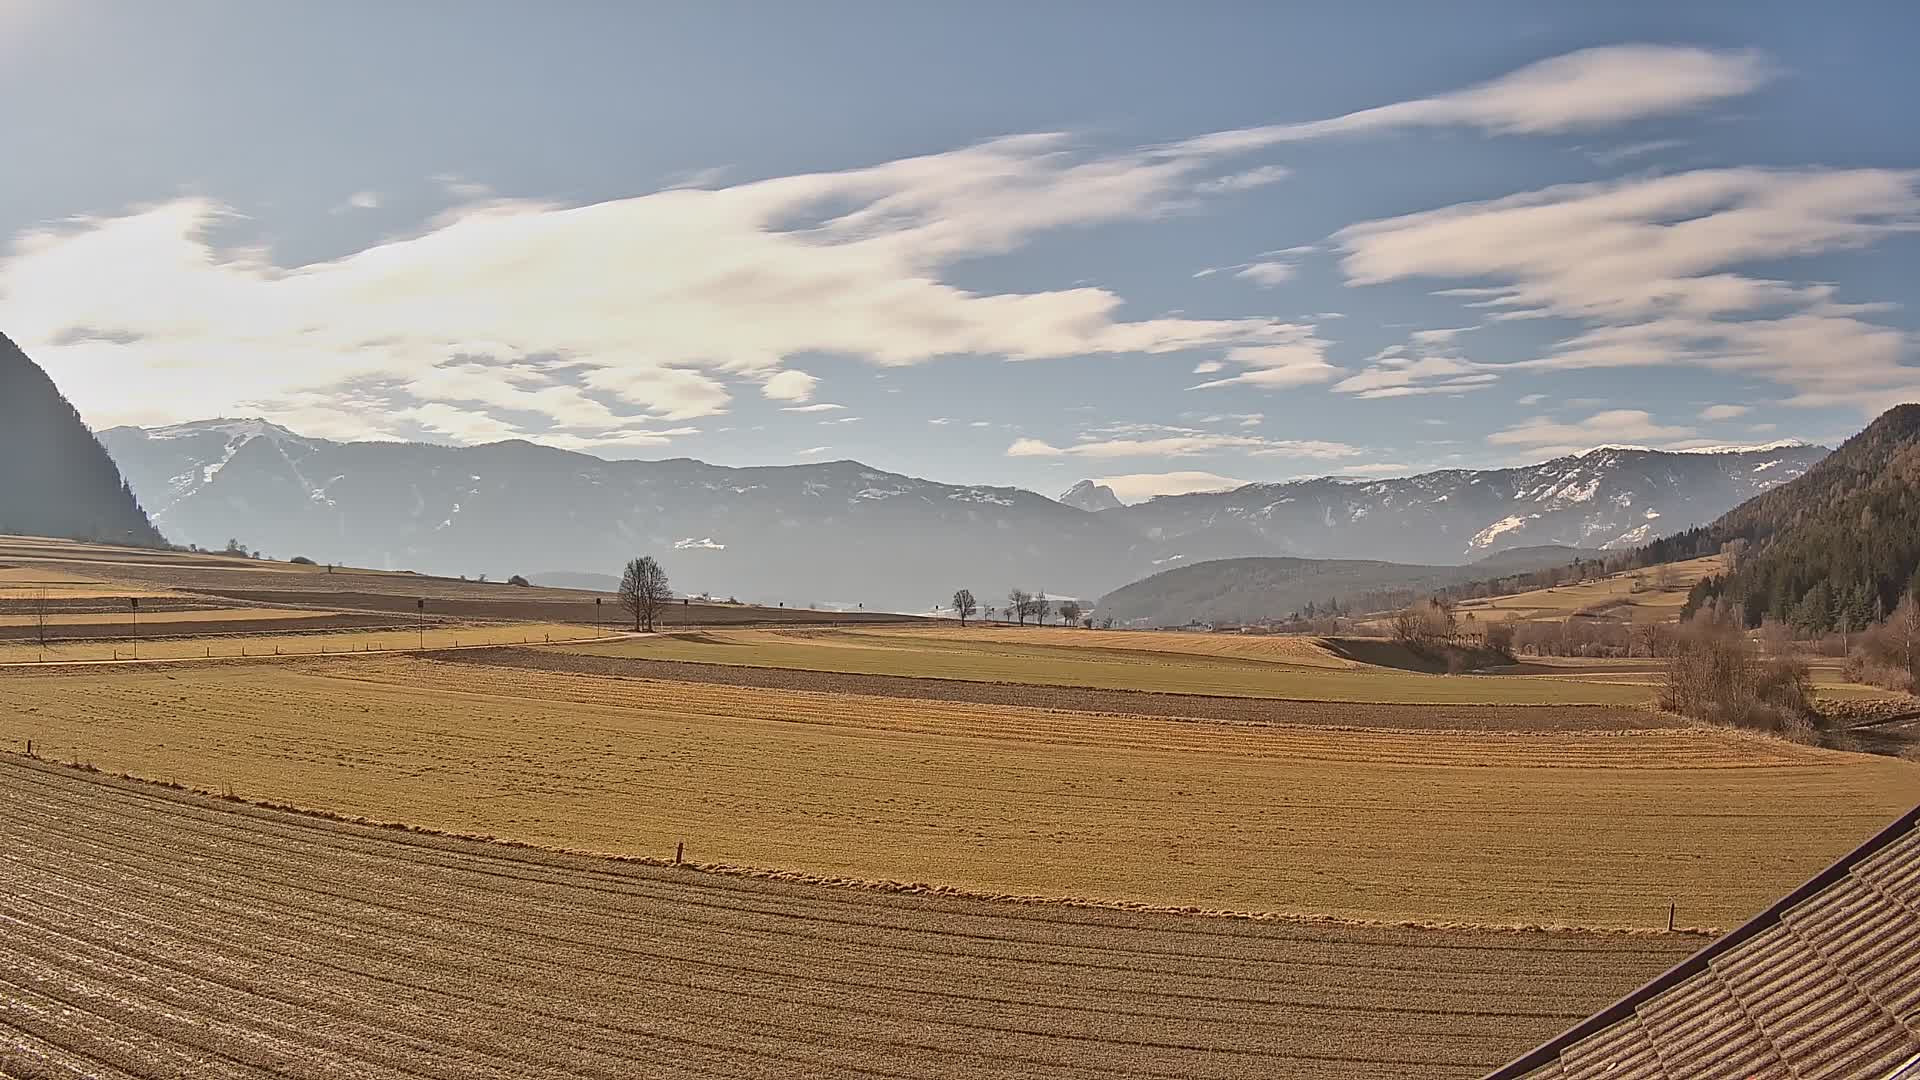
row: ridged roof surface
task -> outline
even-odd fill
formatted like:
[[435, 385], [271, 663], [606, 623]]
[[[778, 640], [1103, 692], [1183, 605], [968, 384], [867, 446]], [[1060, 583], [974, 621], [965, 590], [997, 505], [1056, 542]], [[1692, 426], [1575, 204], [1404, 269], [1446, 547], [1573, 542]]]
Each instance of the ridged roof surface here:
[[1920, 1080], [1920, 807], [1751, 921], [1574, 1029], [1491, 1075], [1489, 1080], [1806, 1080]]

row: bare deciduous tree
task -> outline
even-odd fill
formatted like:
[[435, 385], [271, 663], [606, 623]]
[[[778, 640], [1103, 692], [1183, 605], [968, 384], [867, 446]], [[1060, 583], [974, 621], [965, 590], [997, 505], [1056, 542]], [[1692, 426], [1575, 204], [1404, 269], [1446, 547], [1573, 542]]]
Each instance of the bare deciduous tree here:
[[651, 555], [629, 560], [625, 568], [618, 592], [619, 602], [634, 617], [634, 630], [652, 632], [659, 613], [671, 601], [672, 595], [665, 571]]
[[1031, 613], [1037, 624], [1045, 626], [1051, 603], [1044, 590], [1038, 590], [1030, 597]]
[[962, 588], [953, 595], [953, 606], [963, 628], [966, 624], [966, 620], [976, 613], [978, 606], [974, 596], [969, 589]]
[[1025, 620], [1031, 612], [1032, 598], [1024, 589], [1014, 588], [1009, 591], [1008, 598], [1009, 604], [1007, 610], [1009, 614], [1017, 619], [1020, 625], [1024, 625]]
[[1070, 599], [1061, 601], [1057, 608], [1060, 617], [1064, 625], [1071, 626], [1078, 624], [1084, 608], [1076, 601]]

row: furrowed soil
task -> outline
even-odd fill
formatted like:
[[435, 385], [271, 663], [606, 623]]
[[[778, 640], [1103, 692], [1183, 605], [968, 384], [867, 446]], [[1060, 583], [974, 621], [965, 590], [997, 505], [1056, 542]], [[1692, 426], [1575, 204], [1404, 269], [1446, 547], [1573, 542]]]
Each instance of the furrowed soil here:
[[[1316, 647], [1306, 662], [1167, 649], [1052, 642], [1042, 630], [1029, 642], [1010, 640], [995, 628], [983, 628], [980, 636], [856, 629], [802, 630], [729, 630], [661, 634], [569, 648], [584, 655], [887, 676], [906, 676], [1137, 691], [1325, 701], [1427, 704], [1639, 704], [1652, 700], [1649, 687], [1521, 676], [1432, 675], [1344, 662]], [[1090, 637], [1104, 637], [1107, 631], [1083, 632]]]
[[0, 666], [17, 665], [32, 666], [47, 662], [68, 664], [136, 660], [193, 660], [272, 656], [315, 656], [346, 653], [428, 649], [459, 649], [482, 645], [497, 646], [596, 639], [594, 628], [568, 624], [514, 623], [479, 625], [429, 621], [425, 632], [390, 617], [347, 615], [253, 626], [243, 623], [173, 624], [193, 632], [149, 633], [145, 628], [137, 639], [124, 630], [118, 635], [103, 634], [96, 639], [61, 638], [43, 649], [32, 637], [0, 638]]
[[1697, 948], [1695, 935], [1445, 930], [1226, 919], [833, 888], [558, 854], [286, 814], [6, 757], [0, 763], [0, 1075], [24, 1077], [363, 1078], [888, 1078], [1110, 1080], [1117, 1078], [1470, 1077], [1514, 1056]]
[[1256, 725], [565, 674], [394, 657], [120, 670], [81, 679], [14, 672], [0, 678], [0, 739], [46, 756], [260, 800], [580, 851], [661, 856], [683, 841], [692, 860], [874, 882], [933, 883], [987, 896], [1059, 898], [1180, 908], [1485, 925], [1664, 926], [1668, 901], [1678, 902], [1681, 925], [1733, 926], [1920, 799], [1920, 765], [1710, 731], [1450, 732]]

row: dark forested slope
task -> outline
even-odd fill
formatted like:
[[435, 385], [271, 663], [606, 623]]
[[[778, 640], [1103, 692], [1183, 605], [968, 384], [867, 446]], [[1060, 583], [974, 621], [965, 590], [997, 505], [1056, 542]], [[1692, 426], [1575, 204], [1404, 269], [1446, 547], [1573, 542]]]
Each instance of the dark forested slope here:
[[1737, 540], [1739, 556], [1729, 573], [1700, 582], [1689, 599], [1687, 614], [1711, 603], [1734, 607], [1751, 626], [1766, 616], [1792, 623], [1807, 632], [1858, 628], [1894, 609], [1902, 595], [1920, 583], [1920, 407], [1910, 403], [1890, 410], [1796, 480], [1748, 500], [1707, 527], [1677, 535], [1650, 548], [1666, 559], [1714, 552]]
[[155, 546], [163, 542], [110, 458], [48, 376], [11, 340], [0, 334], [0, 533], [63, 537]]

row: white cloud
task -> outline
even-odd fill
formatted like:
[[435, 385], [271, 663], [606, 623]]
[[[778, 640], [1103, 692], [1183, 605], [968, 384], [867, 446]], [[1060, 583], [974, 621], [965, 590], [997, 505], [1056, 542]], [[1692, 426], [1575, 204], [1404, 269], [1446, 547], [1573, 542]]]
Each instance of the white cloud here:
[[810, 400], [819, 381], [816, 377], [799, 370], [783, 370], [771, 375], [762, 385], [762, 393], [768, 399], [798, 402], [806, 402]]
[[816, 446], [795, 451], [795, 456], [804, 457], [816, 456], [827, 452], [832, 449], [830, 446]]
[[1125, 502], [1135, 502], [1158, 496], [1231, 490], [1245, 485], [1244, 481], [1204, 471], [1171, 471], [1173, 472], [1125, 474], [1093, 478], [1093, 483], [1110, 488], [1118, 498]]
[[943, 426], [951, 424], [953, 422], [951, 418], [943, 417], [937, 417], [928, 419], [928, 424], [936, 426]]
[[1706, 421], [1721, 421], [1733, 419], [1743, 416], [1752, 411], [1748, 406], [1724, 404], [1716, 404], [1704, 408], [1699, 414], [1699, 418]]
[[834, 403], [816, 403], [807, 405], [782, 407], [781, 411], [795, 413], [816, 413], [845, 410], [846, 406]]
[[1516, 399], [1516, 404], [1523, 406], [1533, 406], [1547, 399], [1548, 395], [1541, 393], [1529, 393]]
[[1295, 273], [1295, 268], [1292, 264], [1274, 261], [1263, 261], [1249, 264], [1237, 271], [1234, 277], [1251, 281], [1263, 287], [1273, 287], [1292, 279]]
[[[783, 369], [791, 357], [818, 352], [890, 367], [959, 356], [1017, 360], [1216, 349], [1243, 373], [1205, 385], [1300, 386], [1339, 378], [1312, 330], [1260, 317], [1123, 319], [1124, 298], [1097, 286], [986, 294], [947, 282], [953, 264], [1016, 250], [1046, 230], [1162, 216], [1190, 205], [1199, 187], [1215, 193], [1278, 181], [1285, 169], [1270, 165], [1209, 178], [1222, 156], [1290, 140], [1414, 125], [1456, 124], [1509, 133], [1586, 129], [1698, 106], [1752, 89], [1767, 73], [1753, 55], [1627, 45], [1552, 58], [1467, 90], [1315, 122], [1222, 133], [1174, 144], [1097, 155], [1058, 133], [1018, 135], [922, 157], [720, 186], [718, 173], [689, 178], [701, 184], [581, 206], [499, 198], [488, 186], [450, 173], [435, 178], [459, 204], [416, 230], [330, 260], [288, 267], [261, 248], [220, 246], [212, 237], [244, 222], [239, 212], [209, 198], [183, 198], [26, 231], [0, 261], [0, 319], [97, 424], [251, 411], [324, 420], [337, 435], [387, 433], [386, 414], [438, 403], [495, 423], [424, 414], [474, 436], [562, 427], [576, 439], [724, 412], [740, 387], [759, 385], [772, 400], [805, 403], [812, 377]], [[525, 366], [503, 391], [444, 400], [421, 398], [443, 379], [487, 377], [445, 370], [450, 363]], [[1857, 185], [1820, 203], [1873, 194]], [[550, 423], [525, 423], [520, 407]]]
[[1771, 77], [1771, 69], [1757, 54], [1660, 45], [1621, 45], [1587, 49], [1544, 60], [1469, 89], [1355, 112], [1330, 119], [1217, 133], [1177, 144], [1178, 150], [1216, 153], [1251, 150], [1286, 142], [1414, 127], [1465, 126], [1496, 134], [1546, 134], [1606, 127], [1648, 117], [1686, 111], [1753, 91]]
[[497, 199], [451, 176], [441, 182], [469, 203], [436, 218], [424, 230], [331, 260], [289, 269], [261, 249], [216, 247], [214, 227], [241, 222], [237, 212], [210, 199], [188, 198], [25, 232], [0, 264], [0, 322], [49, 369], [96, 424], [149, 417], [161, 402], [178, 417], [216, 414], [323, 390], [339, 397], [355, 380], [413, 381], [453, 358], [524, 362], [597, 399], [623, 417], [690, 418], [724, 411], [737, 383], [762, 384], [773, 400], [806, 401], [812, 377], [781, 369], [787, 357], [817, 351], [890, 367], [961, 355], [1021, 360], [1257, 345], [1277, 338], [1270, 318], [1122, 320], [1122, 297], [1092, 286], [999, 295], [969, 291], [941, 280], [949, 263], [1013, 250], [1048, 228], [1157, 216], [1173, 204], [1207, 160], [1147, 151], [1088, 157], [1059, 135], [1030, 135], [842, 172], [779, 177], [711, 190], [671, 190], [579, 207]]
[[[1675, 444], [1695, 437], [1699, 434], [1694, 428], [1658, 424], [1648, 412], [1640, 410], [1608, 410], [1574, 423], [1565, 423], [1538, 416], [1490, 434], [1486, 441], [1492, 445], [1522, 447], [1530, 454], [1551, 457], [1580, 453], [1599, 445]], [[1687, 448], [1683, 445], [1669, 445], [1675, 449]]]

